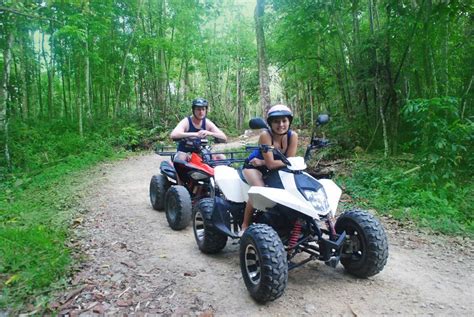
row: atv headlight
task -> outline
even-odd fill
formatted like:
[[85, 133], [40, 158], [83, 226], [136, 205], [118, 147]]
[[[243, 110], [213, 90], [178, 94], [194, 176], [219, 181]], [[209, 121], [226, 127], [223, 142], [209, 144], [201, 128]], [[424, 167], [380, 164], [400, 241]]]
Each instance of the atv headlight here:
[[327, 196], [323, 188], [320, 188], [320, 189], [316, 191], [310, 190], [304, 190], [304, 193], [309, 202], [310, 202], [320, 215], [324, 215], [328, 213], [329, 213], [330, 209], [328, 202]]

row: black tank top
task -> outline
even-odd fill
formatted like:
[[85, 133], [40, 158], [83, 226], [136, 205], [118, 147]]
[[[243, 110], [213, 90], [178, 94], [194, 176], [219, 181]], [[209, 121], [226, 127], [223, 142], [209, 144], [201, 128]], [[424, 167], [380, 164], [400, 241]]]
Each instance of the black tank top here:
[[[189, 126], [188, 131], [185, 132], [197, 132], [201, 130], [206, 130], [206, 116], [202, 121], [201, 128], [197, 128], [193, 125], [191, 116], [189, 116], [188, 118], [187, 116]], [[178, 144], [177, 151], [188, 152], [190, 151], [188, 150], [190, 149], [186, 148], [186, 142], [185, 140], [181, 140]]]

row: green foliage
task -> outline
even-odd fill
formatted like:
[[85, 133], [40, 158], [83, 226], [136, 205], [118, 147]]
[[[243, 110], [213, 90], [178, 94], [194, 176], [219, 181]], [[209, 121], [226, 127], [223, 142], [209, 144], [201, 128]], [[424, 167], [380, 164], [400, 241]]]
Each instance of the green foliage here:
[[120, 135], [118, 137], [118, 141], [121, 146], [129, 150], [135, 150], [139, 145], [145, 134], [144, 131], [143, 131], [131, 126], [127, 126], [127, 127], [122, 128]]
[[19, 121], [12, 121], [10, 128], [10, 149], [12, 162], [15, 174], [37, 172], [86, 153], [104, 157], [110, 156], [114, 151], [110, 144], [111, 142], [108, 137], [92, 131], [83, 137], [78, 134], [75, 127], [71, 124], [57, 120], [50, 122], [37, 122], [33, 125]]
[[77, 196], [75, 190], [78, 186], [78, 171], [85, 169], [107, 158], [117, 157], [121, 152], [112, 147], [114, 128], [105, 124], [98, 124], [96, 131], [88, 133], [81, 137], [77, 133], [74, 126], [64, 122], [55, 121], [47, 122], [38, 122], [34, 125], [29, 125], [25, 122], [13, 121], [10, 127], [10, 150], [14, 167], [13, 173], [3, 170], [0, 188], [0, 283], [2, 291], [0, 295], [0, 307], [19, 308], [28, 303], [34, 304], [39, 295], [47, 295], [59, 285], [71, 268], [72, 260], [67, 246], [68, 236]]
[[434, 186], [423, 181], [418, 174], [419, 170], [412, 164], [403, 164], [396, 160], [390, 161], [369, 161], [370, 158], [364, 158], [364, 160], [352, 166], [353, 172], [351, 176], [340, 176], [339, 181], [343, 183], [347, 193], [357, 200], [357, 204], [361, 204], [373, 208], [384, 214], [391, 215], [397, 219], [405, 221], [412, 221], [423, 227], [427, 227], [439, 232], [450, 234], [467, 234], [472, 236], [474, 232], [474, 218], [472, 212], [472, 206], [474, 202], [474, 184], [470, 183], [464, 184], [447, 183], [443, 186]]
[[[56, 281], [65, 275], [71, 260], [68, 250], [63, 247], [65, 233], [52, 229], [47, 226], [39, 224], [37, 226], [24, 224], [16, 226], [9, 225], [0, 227], [0, 239], [3, 245], [0, 249], [0, 253], [2, 260], [0, 263], [0, 272], [5, 274], [6, 282], [0, 278], [0, 282], [7, 287], [3, 290], [8, 294], [22, 297], [35, 292], [40, 289], [44, 289], [50, 286], [51, 281]], [[20, 219], [11, 219], [10, 221], [18, 222]]]
[[469, 120], [462, 120], [459, 115], [458, 99], [445, 97], [446, 98], [421, 99], [410, 101], [402, 110], [403, 118], [407, 124], [409, 140], [406, 144], [415, 154], [415, 158], [420, 162], [422, 171], [421, 176], [427, 181], [434, 183], [445, 183], [463, 175], [469, 177], [473, 176], [474, 162], [473, 156], [474, 146], [474, 123]]
[[73, 207], [78, 205], [75, 200], [79, 197], [76, 191], [81, 180], [77, 172], [91, 166], [104, 159], [104, 155], [99, 153], [83, 152], [80, 157], [75, 156], [42, 171], [38, 174], [30, 177], [14, 178], [2, 183], [0, 190], [0, 281], [2, 292], [0, 298], [0, 308], [20, 309], [28, 303], [36, 305], [41, 303], [35, 302], [39, 295], [44, 296], [49, 294], [62, 285], [64, 279], [70, 271], [73, 263], [70, 252], [67, 246], [70, 226], [76, 211]]

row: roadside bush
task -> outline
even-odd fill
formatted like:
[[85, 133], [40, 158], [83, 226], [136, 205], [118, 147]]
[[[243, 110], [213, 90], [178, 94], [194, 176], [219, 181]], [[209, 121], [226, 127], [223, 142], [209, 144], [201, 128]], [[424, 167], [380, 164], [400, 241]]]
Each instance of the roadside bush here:
[[120, 134], [117, 139], [118, 141], [118, 145], [119, 145], [125, 148], [125, 149], [135, 151], [139, 146], [145, 134], [143, 130], [137, 129], [136, 127], [132, 126], [129, 126], [122, 128]]
[[352, 176], [339, 176], [338, 181], [342, 183], [346, 192], [360, 204], [373, 208], [383, 214], [390, 215], [397, 219], [413, 221], [422, 227], [427, 227], [439, 232], [450, 234], [462, 234], [474, 235], [474, 224], [472, 210], [472, 206], [474, 202], [474, 184], [457, 184], [453, 182], [448, 182], [443, 185], [435, 185], [423, 181], [419, 174], [424, 173], [420, 169], [414, 168], [413, 164], [403, 163], [396, 159], [392, 161], [377, 160], [370, 160], [370, 157], [365, 157], [363, 161], [356, 163], [352, 166]]
[[414, 153], [416, 159], [420, 162], [421, 170], [420, 176], [426, 181], [437, 184], [448, 183], [456, 178], [469, 177], [473, 176], [474, 162], [473, 154], [474, 148], [474, 125], [472, 121], [460, 118], [458, 100], [455, 98], [446, 97], [430, 99], [419, 99], [411, 101], [402, 108], [402, 115], [408, 127], [409, 141], [404, 144], [406, 148]]

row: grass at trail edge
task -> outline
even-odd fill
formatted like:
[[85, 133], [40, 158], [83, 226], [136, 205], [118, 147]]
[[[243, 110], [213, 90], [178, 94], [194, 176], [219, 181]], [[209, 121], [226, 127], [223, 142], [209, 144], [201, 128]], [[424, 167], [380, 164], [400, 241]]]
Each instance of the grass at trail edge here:
[[346, 193], [355, 199], [355, 204], [367, 208], [373, 208], [381, 214], [393, 216], [396, 220], [413, 222], [419, 227], [446, 234], [474, 237], [474, 216], [471, 209], [474, 204], [474, 183], [462, 180], [447, 182], [443, 184], [436, 184], [422, 181], [416, 171], [408, 173], [414, 166], [402, 164], [398, 162], [379, 160], [369, 158], [351, 164], [351, 175], [342, 175], [337, 178], [337, 182], [345, 188]]
[[71, 253], [67, 245], [72, 221], [78, 212], [77, 201], [81, 198], [78, 192], [86, 186], [83, 177], [83, 172], [106, 158], [109, 160], [125, 156], [111, 149], [97, 153], [83, 153], [80, 158], [72, 156], [34, 176], [25, 176], [20, 179], [11, 179], [1, 185], [0, 211], [0, 309], [10, 313], [44, 309], [48, 299], [48, 295], [55, 290], [63, 288], [74, 263]]

